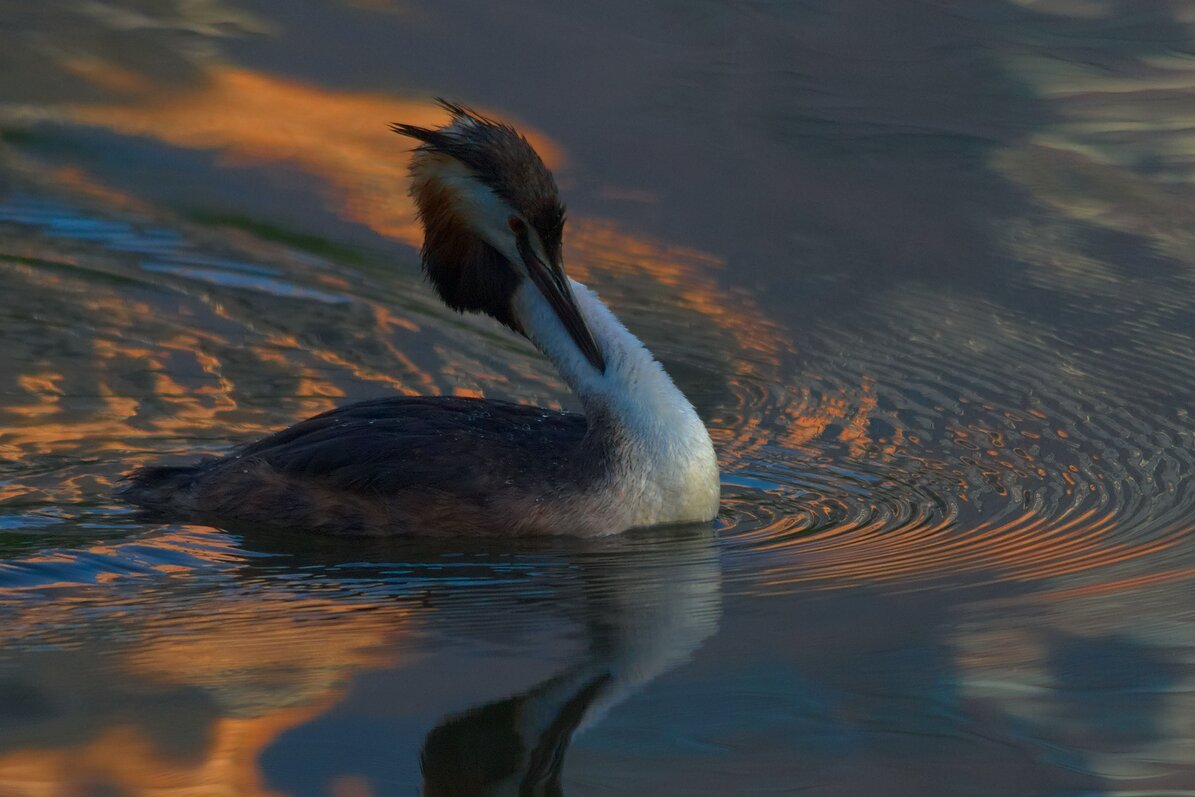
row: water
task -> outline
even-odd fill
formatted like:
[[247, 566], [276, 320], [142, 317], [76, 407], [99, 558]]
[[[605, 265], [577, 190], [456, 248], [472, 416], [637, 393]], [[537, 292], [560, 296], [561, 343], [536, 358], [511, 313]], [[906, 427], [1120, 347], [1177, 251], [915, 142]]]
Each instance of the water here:
[[[571, 794], [1195, 795], [1195, 417], [1195, 135], [1195, 16], [1185, 4], [1107, 0], [489, 5], [480, 3], [0, 2], [0, 716], [0, 795], [360, 795], [513, 793], [530, 784]], [[557, 173], [570, 208], [565, 265], [602, 295], [659, 356], [708, 421], [723, 463], [723, 512], [714, 527], [641, 532], [595, 542], [364, 542], [144, 523], [109, 497], [119, 476], [139, 464], [217, 453], [338, 403], [397, 393], [459, 393], [572, 407], [557, 377], [529, 346], [487, 321], [445, 311], [417, 276], [418, 231], [404, 186], [405, 152], [387, 122], [436, 123], [433, 93], [461, 99], [521, 124]]]

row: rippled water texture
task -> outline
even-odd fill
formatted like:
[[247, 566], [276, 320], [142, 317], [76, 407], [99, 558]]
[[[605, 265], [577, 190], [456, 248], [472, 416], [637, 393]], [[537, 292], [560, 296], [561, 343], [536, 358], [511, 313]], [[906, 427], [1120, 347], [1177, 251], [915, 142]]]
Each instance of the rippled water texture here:
[[[1104, 0], [506, 5], [478, 3], [0, 0], [0, 795], [363, 795], [590, 794], [1195, 795], [1195, 94], [1195, 14], [1187, 4]], [[217, 453], [331, 406], [394, 393], [479, 395], [574, 407], [550, 365], [495, 323], [444, 310], [418, 276], [419, 233], [405, 188], [406, 151], [387, 123], [437, 124], [436, 93], [468, 102], [520, 125], [556, 172], [570, 209], [565, 256], [570, 274], [593, 285], [666, 365], [707, 421], [723, 463], [723, 511], [715, 526], [638, 532], [600, 542], [360, 542], [144, 522], [110, 498], [118, 478], [139, 464]]]

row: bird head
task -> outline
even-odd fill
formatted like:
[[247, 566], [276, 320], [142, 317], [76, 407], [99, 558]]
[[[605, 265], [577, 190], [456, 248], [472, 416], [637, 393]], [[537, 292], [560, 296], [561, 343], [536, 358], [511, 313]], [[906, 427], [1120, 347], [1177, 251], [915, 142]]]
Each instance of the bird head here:
[[600, 373], [605, 371], [604, 357], [576, 304], [575, 296], [563, 269], [562, 245], [565, 211], [551, 173], [525, 137], [510, 126], [477, 113], [461, 105], [440, 100], [439, 104], [452, 115], [449, 124], [436, 129], [396, 123], [391, 129], [420, 142], [410, 163], [411, 190], [424, 231], [422, 267], [443, 301], [456, 311], [485, 312], [518, 332], [525, 332], [512, 303], [516, 291], [528, 279], [544, 296], [581, 352]]

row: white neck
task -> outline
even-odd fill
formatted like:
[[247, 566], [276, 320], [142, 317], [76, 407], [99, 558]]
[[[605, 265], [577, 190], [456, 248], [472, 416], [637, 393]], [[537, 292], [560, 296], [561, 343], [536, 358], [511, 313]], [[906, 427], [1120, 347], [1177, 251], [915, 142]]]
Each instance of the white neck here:
[[716, 458], [709, 435], [695, 410], [652, 354], [585, 285], [570, 280], [577, 306], [603, 354], [606, 365], [605, 373], [599, 373], [581, 352], [546, 299], [528, 279], [516, 291], [513, 307], [528, 337], [556, 367], [583, 405], [589, 422], [609, 425], [601, 431], [618, 437], [622, 462], [629, 472], [619, 477], [630, 481], [631, 501], [637, 493], [643, 505], [636, 510], [634, 522], [642, 525], [712, 519], [718, 507], [718, 475]]

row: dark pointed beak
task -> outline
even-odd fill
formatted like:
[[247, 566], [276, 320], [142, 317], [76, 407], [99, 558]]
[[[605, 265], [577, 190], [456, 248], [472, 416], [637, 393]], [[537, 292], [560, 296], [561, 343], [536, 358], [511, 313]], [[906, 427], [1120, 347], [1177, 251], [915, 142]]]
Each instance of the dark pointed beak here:
[[603, 355], [579, 310], [569, 281], [559, 266], [553, 268], [542, 262], [531, 247], [526, 235], [519, 235], [518, 240], [518, 249], [532, 281], [548, 301], [569, 334], [587, 359], [603, 375], [606, 367]]

